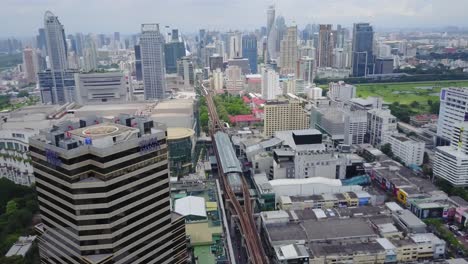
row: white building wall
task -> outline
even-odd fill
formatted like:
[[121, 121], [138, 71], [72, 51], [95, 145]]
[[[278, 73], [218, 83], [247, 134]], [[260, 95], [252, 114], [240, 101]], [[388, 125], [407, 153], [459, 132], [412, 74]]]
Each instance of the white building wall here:
[[437, 136], [446, 140], [450, 142], [450, 136], [452, 135], [455, 125], [461, 122], [468, 121], [468, 88], [460, 88], [451, 87], [447, 88], [442, 88], [440, 96], [440, 107], [438, 123], [437, 128]]
[[263, 99], [268, 100], [272, 100], [276, 99], [276, 97], [282, 93], [280, 88], [279, 81], [279, 75], [272, 69], [263, 69], [262, 72], [262, 95]]
[[409, 139], [403, 136], [392, 135], [386, 138], [385, 143], [389, 143], [392, 147], [392, 151], [394, 155], [398, 157], [407, 165], [414, 164], [419, 166], [422, 165], [423, 161], [425, 147], [425, 143]]

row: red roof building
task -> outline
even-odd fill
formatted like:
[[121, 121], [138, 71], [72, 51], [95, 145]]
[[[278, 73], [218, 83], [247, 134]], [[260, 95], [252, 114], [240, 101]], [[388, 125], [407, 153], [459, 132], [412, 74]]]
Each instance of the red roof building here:
[[229, 116], [230, 122], [231, 124], [236, 125], [245, 125], [249, 126], [253, 124], [257, 124], [262, 122], [262, 119], [260, 118], [255, 117], [253, 114], [248, 114], [250, 115], [243, 115]]

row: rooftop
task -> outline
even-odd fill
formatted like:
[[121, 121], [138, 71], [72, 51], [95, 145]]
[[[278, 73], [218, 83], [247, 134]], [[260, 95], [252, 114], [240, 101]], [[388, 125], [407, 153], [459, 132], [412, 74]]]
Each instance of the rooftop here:
[[168, 127], [167, 130], [167, 140], [175, 140], [187, 138], [194, 136], [195, 132], [195, 131], [189, 128], [177, 127]]

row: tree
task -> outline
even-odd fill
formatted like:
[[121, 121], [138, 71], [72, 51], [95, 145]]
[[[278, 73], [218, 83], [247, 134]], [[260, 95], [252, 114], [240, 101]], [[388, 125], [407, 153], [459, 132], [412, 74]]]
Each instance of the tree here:
[[9, 215], [13, 214], [17, 209], [17, 204], [14, 200], [10, 200], [7, 204], [6, 209], [6, 214]]
[[429, 106], [432, 106], [433, 102], [430, 98], [429, 100], [428, 98], [427, 103]]
[[419, 102], [415, 101], [412, 101], [410, 105], [411, 107], [415, 108], [419, 107]]
[[424, 152], [423, 160], [423, 164], [425, 164], [429, 163], [429, 160], [430, 162], [429, 156], [427, 152]]
[[433, 114], [439, 114], [440, 106], [440, 102], [436, 102], [430, 105], [430, 112]]
[[393, 156], [393, 154], [391, 144], [387, 143], [381, 146], [381, 151], [388, 156], [392, 158]]

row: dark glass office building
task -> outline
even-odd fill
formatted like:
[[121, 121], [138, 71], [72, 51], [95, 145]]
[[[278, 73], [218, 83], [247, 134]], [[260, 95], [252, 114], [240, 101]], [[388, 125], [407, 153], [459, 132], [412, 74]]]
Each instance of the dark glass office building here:
[[179, 41], [175, 42], [166, 43], [164, 47], [166, 72], [168, 74], [177, 72], [177, 60], [185, 56], [185, 47], [183, 42], [177, 42]]
[[352, 75], [355, 77], [360, 77], [369, 75], [374, 73], [374, 67], [373, 44], [373, 36], [374, 34], [372, 26], [368, 23], [358, 23], [354, 25], [353, 31], [352, 50]]
[[142, 70], [141, 53], [140, 45], [136, 45], [134, 46], [135, 52], [135, 70], [136, 78], [138, 81], [142, 81], [143, 79]]
[[251, 34], [247, 35], [242, 36], [242, 53], [243, 57], [248, 59], [250, 67], [251, 73], [256, 75], [257, 71], [257, 60], [258, 56], [257, 51], [257, 39], [255, 35]]

